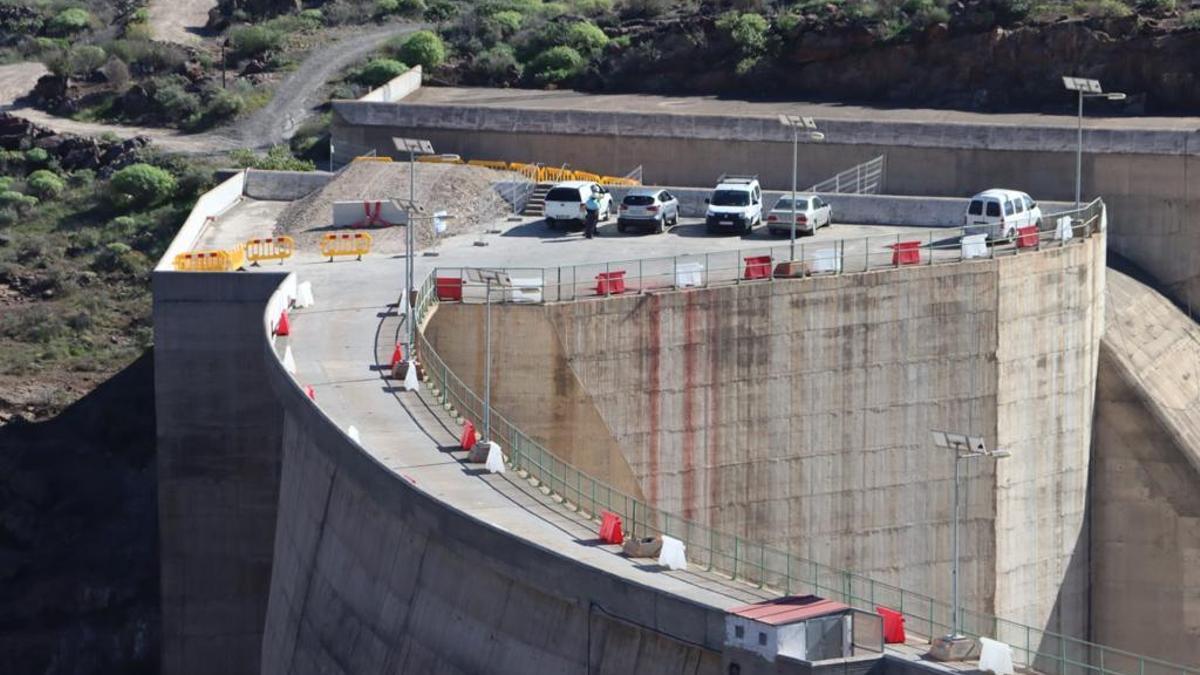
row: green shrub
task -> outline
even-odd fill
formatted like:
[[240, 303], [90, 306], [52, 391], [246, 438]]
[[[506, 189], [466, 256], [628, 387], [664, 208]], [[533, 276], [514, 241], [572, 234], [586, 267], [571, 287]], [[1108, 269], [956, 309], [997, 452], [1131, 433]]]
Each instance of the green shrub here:
[[1177, 4], [1176, 0], [1142, 0], [1140, 6], [1147, 12], [1155, 14], [1169, 14], [1175, 12], [1177, 8]]
[[236, 57], [251, 58], [279, 49], [282, 45], [284, 35], [279, 31], [263, 26], [239, 26], [230, 30], [229, 35], [230, 44]]
[[412, 16], [419, 15], [425, 12], [427, 8], [424, 0], [376, 0], [375, 9], [376, 15], [382, 16], [398, 14]]
[[613, 0], [571, 0], [571, 5], [575, 12], [589, 16], [600, 16], [610, 14], [614, 7]]
[[1133, 14], [1133, 9], [1120, 0], [1100, 0], [1090, 4], [1088, 8], [1089, 13], [1100, 18], [1121, 18], [1129, 16]]
[[740, 13], [731, 11], [723, 14], [719, 17], [716, 23], [717, 28], [726, 33], [744, 54], [748, 55], [761, 53], [766, 45], [767, 22], [761, 15], [754, 13]]
[[490, 19], [501, 29], [502, 33], [509, 35], [519, 30], [524, 18], [520, 12], [513, 10], [502, 10], [491, 15]]
[[35, 197], [10, 190], [0, 192], [0, 207], [6, 207], [22, 212], [37, 205], [40, 201]]
[[1187, 28], [1193, 30], [1200, 30], [1200, 10], [1192, 10], [1182, 14], [1181, 21], [1182, 25]]
[[399, 9], [399, 0], [376, 0], [375, 7], [375, 14], [383, 16], [397, 13]]
[[469, 67], [468, 71], [473, 81], [479, 84], [486, 84], [490, 85], [515, 83], [520, 80], [523, 70], [522, 66], [515, 56], [511, 47], [501, 44], [476, 55]]
[[576, 50], [568, 46], [560, 45], [546, 50], [537, 55], [528, 65], [527, 71], [538, 83], [559, 83], [574, 77], [584, 66], [585, 60]]
[[232, 91], [221, 89], [215, 92], [205, 107], [204, 116], [209, 123], [214, 123], [232, 118], [241, 113], [245, 106], [243, 98], [238, 94]]
[[136, 10], [130, 17], [130, 21], [136, 23], [145, 23], [149, 21], [149, 10], [144, 7]]
[[565, 41], [566, 45], [571, 47], [582, 55], [593, 56], [599, 53], [609, 41], [607, 35], [596, 25], [586, 21], [582, 21], [571, 24], [567, 29]]
[[299, 159], [293, 156], [288, 146], [275, 145], [264, 155], [257, 155], [252, 151], [245, 149], [236, 150], [230, 153], [231, 160], [240, 168], [251, 168], [265, 170], [288, 171], [312, 171], [316, 169], [314, 163], [308, 160]]
[[34, 171], [27, 179], [27, 185], [30, 191], [38, 197], [44, 200], [50, 198], [56, 197], [61, 194], [65, 187], [64, 181], [54, 173], [45, 169]]
[[392, 59], [381, 58], [372, 60], [356, 72], [353, 77], [355, 81], [370, 87], [377, 87], [402, 74], [408, 70], [408, 65]]
[[303, 9], [299, 14], [301, 19], [315, 27], [324, 24], [324, 15], [321, 9]]
[[458, 13], [458, 6], [447, 0], [433, 0], [428, 6], [424, 13], [424, 17], [427, 21], [431, 21], [437, 23], [444, 23], [454, 18]]
[[163, 78], [153, 81], [155, 85], [153, 99], [159, 108], [166, 117], [186, 125], [193, 121], [201, 114], [202, 104], [199, 96], [186, 90], [184, 78], [173, 77]]
[[43, 148], [37, 147], [25, 151], [24, 156], [25, 161], [32, 165], [38, 166], [47, 164], [49, 162], [50, 158], [48, 151]]
[[176, 188], [176, 181], [170, 173], [158, 167], [143, 163], [137, 163], [117, 171], [112, 177], [109, 187], [110, 198], [114, 205], [123, 208], [138, 208], [154, 206], [170, 198]]
[[114, 41], [108, 45], [109, 52], [122, 60], [138, 71], [149, 74], [169, 72], [177, 69], [188, 59], [186, 51], [168, 43], [153, 42], [146, 40], [131, 40], [127, 39]]
[[79, 78], [87, 76], [104, 66], [109, 56], [101, 47], [86, 44], [72, 47], [67, 55], [66, 61], [69, 75]]
[[92, 17], [86, 10], [79, 8], [66, 8], [55, 15], [46, 25], [47, 31], [53, 35], [65, 36], [74, 34], [88, 29], [92, 22]]
[[406, 63], [420, 65], [427, 70], [437, 67], [445, 61], [446, 53], [442, 40], [435, 34], [429, 31], [417, 31], [404, 40], [398, 51], [398, 56]]

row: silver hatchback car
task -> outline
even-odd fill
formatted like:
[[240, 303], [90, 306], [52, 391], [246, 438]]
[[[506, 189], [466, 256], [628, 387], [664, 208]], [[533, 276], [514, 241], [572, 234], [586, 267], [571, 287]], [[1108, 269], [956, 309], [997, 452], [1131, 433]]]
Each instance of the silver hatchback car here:
[[636, 188], [629, 191], [623, 198], [618, 211], [618, 232], [626, 232], [630, 226], [649, 228], [656, 233], [661, 233], [667, 228], [677, 224], [679, 216], [679, 201], [666, 190], [650, 188]]

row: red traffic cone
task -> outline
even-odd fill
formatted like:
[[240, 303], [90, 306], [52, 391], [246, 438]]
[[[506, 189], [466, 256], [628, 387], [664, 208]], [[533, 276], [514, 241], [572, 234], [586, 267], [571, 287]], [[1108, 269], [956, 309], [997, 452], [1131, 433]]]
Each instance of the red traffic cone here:
[[315, 400], [316, 396], [314, 387], [310, 385], [306, 385], [305, 390], [306, 395], [312, 400]]
[[276, 327], [276, 336], [286, 336], [290, 335], [290, 323], [286, 309], [282, 311], [280, 319]]
[[403, 355], [403, 349], [401, 343], [397, 342], [391, 357], [389, 367], [394, 370], [398, 363], [404, 360]]

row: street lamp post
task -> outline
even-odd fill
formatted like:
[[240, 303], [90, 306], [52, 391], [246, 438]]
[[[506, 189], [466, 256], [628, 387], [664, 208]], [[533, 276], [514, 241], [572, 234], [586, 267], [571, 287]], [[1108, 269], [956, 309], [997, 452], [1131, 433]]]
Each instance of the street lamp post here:
[[[410, 361], [415, 361], [415, 317], [413, 317], [412, 296], [412, 291], [414, 287], [414, 274], [415, 226], [412, 216], [414, 211], [410, 208], [406, 236], [406, 282], [404, 291], [406, 295], [403, 305], [409, 308], [406, 320], [408, 327], [408, 355]], [[415, 157], [419, 154], [433, 154], [433, 149], [430, 141], [423, 139], [401, 138], [392, 138], [395, 150], [408, 153], [410, 162], [410, 197], [409, 202], [415, 210]]]
[[981, 437], [975, 437], [962, 434], [933, 430], [932, 435], [934, 446], [954, 453], [954, 494], [952, 540], [953, 555], [952, 578], [952, 604], [951, 633], [934, 640], [930, 652], [933, 658], [940, 661], [959, 661], [974, 647], [974, 641], [962, 634], [959, 586], [960, 566], [959, 533], [960, 509], [960, 463], [965, 460], [985, 457], [1000, 459], [1012, 456], [1007, 450], [989, 450]]
[[1114, 101], [1120, 101], [1126, 99], [1126, 94], [1119, 92], [1103, 92], [1099, 80], [1067, 76], [1063, 76], [1064, 87], [1068, 90], [1077, 92], [1078, 96], [1077, 119], [1077, 140], [1075, 190], [1075, 207], [1079, 210], [1081, 203], [1082, 160], [1083, 136], [1082, 122], [1083, 118], [1083, 104], [1085, 98], [1099, 98]]
[[790, 255], [790, 262], [795, 260], [796, 227], [797, 211], [796, 205], [797, 189], [798, 155], [798, 143], [801, 129], [805, 129], [809, 140], [818, 141], [824, 140], [825, 136], [822, 132], [816, 130], [816, 125], [813, 117], [804, 117], [796, 115], [780, 114], [779, 121], [783, 126], [791, 128], [793, 144], [792, 163], [791, 200]]

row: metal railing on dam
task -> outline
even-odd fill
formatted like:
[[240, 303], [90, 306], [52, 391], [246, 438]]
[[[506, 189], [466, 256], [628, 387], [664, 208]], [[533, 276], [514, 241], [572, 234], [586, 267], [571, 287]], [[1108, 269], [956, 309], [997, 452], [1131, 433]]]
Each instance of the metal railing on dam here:
[[[562, 506], [596, 519], [605, 509], [620, 515], [630, 536], [669, 535], [685, 542], [691, 563], [742, 581], [786, 593], [812, 593], [840, 600], [860, 610], [874, 611], [877, 606], [886, 606], [904, 613], [909, 631], [932, 638], [952, 630], [952, 606], [935, 598], [811, 560], [780, 549], [711, 528], [657, 508], [577, 469], [520, 430], [510, 419], [492, 408], [488, 413], [491, 437], [505, 449], [512, 468], [539, 488], [561, 500]], [[1069, 637], [983, 613], [960, 609], [961, 626], [967, 634], [1001, 640], [1013, 647], [1018, 665], [1047, 674], [1198, 675], [1200, 670]], [[441, 358], [422, 330], [418, 336], [419, 355], [439, 401], [482, 428], [485, 406], [481, 397], [459, 378]], [[436, 270], [421, 287], [413, 314], [422, 329], [439, 301]], [[1072, 225], [1081, 240], [1100, 229], [1104, 205], [1097, 200], [1073, 216]], [[737, 270], [732, 275], [706, 278], [706, 285], [748, 283]], [[580, 295], [559, 292], [550, 297], [567, 301]], [[557, 288], [577, 288], [577, 274]], [[896, 265], [873, 265], [869, 261], [857, 271], [872, 270]], [[1075, 239], [1059, 239], [1048, 245], [1070, 245]], [[605, 270], [604, 266], [576, 266], [580, 269]], [[741, 260], [735, 257], [733, 269], [742, 270]], [[844, 266], [836, 273], [856, 271]], [[649, 286], [638, 284], [638, 291]]]
[[965, 237], [968, 228], [944, 228], [917, 235], [894, 234], [881, 236], [796, 243], [794, 252], [788, 243], [726, 251], [548, 267], [468, 268], [438, 268], [433, 275], [439, 278], [439, 298], [483, 302], [488, 276], [492, 277], [492, 301], [531, 303], [568, 301], [609, 295], [763, 282], [772, 279], [856, 273], [910, 266], [956, 263], [968, 260], [986, 260], [1064, 246], [1090, 236], [1104, 227], [1104, 203], [1099, 198], [1081, 208], [1043, 216], [1043, 228], [1019, 232], [1009, 245], [986, 243], [983, 233]]

